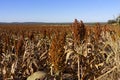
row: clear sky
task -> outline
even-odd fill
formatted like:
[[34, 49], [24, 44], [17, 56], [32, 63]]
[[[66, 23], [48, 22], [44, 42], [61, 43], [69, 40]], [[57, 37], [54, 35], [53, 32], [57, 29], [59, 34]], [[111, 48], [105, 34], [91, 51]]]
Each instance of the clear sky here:
[[72, 22], [76, 17], [79, 20], [83, 20], [83, 22], [103, 22], [108, 20], [109, 19], [114, 19], [114, 16], [118, 16], [120, 12], [120, 0], [0, 0], [0, 22]]

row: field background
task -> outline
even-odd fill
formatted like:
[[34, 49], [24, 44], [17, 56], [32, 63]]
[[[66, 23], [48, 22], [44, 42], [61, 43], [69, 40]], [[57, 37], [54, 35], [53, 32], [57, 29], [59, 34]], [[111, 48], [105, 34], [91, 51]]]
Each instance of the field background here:
[[[32, 74], [36, 72], [41, 71], [45, 74], [45, 78], [49, 80], [53, 79], [51, 78], [55, 78], [58, 80], [120, 80], [120, 26], [117, 24], [98, 23], [94, 23], [90, 24], [90, 23], [85, 24], [81, 21], [76, 20], [72, 23], [66, 23], [68, 24], [62, 23], [58, 24], [58, 23], [54, 24], [48, 23], [49, 24], [41, 23], [42, 24], [36, 23], [20, 23], [22, 24], [15, 23], [9, 24], [1, 23], [0, 26], [0, 79], [3, 80], [25, 80]], [[40, 74], [36, 76], [32, 76], [32, 78], [35, 77], [39, 76], [43, 73]]]

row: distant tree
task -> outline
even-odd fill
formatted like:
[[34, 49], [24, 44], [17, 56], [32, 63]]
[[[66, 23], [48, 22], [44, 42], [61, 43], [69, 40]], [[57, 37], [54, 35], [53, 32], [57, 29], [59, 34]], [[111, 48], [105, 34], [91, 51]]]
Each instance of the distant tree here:
[[116, 23], [116, 20], [108, 20], [108, 24], [111, 24]]
[[116, 18], [116, 21], [119, 25], [120, 23], [120, 15]]

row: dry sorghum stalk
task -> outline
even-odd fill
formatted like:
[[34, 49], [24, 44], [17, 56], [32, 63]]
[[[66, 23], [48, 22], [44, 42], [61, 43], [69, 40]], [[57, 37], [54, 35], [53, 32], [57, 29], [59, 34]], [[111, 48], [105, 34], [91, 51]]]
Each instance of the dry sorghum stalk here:
[[54, 73], [57, 74], [62, 71], [62, 69], [64, 68], [64, 64], [65, 58], [64, 60], [65, 56], [64, 52], [65, 50], [64, 51], [65, 39], [65, 35], [66, 37], [65, 33], [60, 33], [56, 32], [52, 41], [51, 44], [49, 52], [49, 57], [51, 65], [53, 65]]
[[75, 43], [78, 44], [82, 43], [82, 41], [83, 41], [85, 37], [85, 33], [86, 31], [85, 26], [82, 21], [78, 22], [76, 18], [72, 26], [72, 29]]

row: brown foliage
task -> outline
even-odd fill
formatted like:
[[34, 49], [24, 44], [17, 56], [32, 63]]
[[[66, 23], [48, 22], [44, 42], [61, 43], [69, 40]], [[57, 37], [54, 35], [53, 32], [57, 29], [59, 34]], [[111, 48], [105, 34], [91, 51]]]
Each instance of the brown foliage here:
[[23, 54], [23, 50], [22, 52], [23, 49], [22, 48], [24, 44], [24, 39], [23, 35], [21, 35], [19, 40], [16, 40], [14, 46], [15, 44], [15, 52], [17, 56], [18, 58], [18, 56]]
[[72, 25], [72, 30], [75, 42], [78, 44], [79, 44], [84, 40], [86, 31], [84, 23], [82, 21], [78, 22], [76, 18], [74, 22]]
[[53, 65], [55, 74], [58, 72], [62, 71], [64, 68], [64, 63], [65, 59], [64, 61], [65, 55], [64, 53], [65, 49], [64, 51], [65, 42], [65, 38], [66, 34], [65, 33], [61, 33], [55, 32], [54, 38], [52, 40], [50, 48], [49, 55], [50, 63]]
[[[40, 70], [44, 70], [49, 73], [50, 68], [48, 63], [53, 64], [54, 71], [55, 75], [58, 72], [62, 72], [64, 69], [64, 67], [69, 74], [74, 74], [75, 76], [71, 76], [76, 78], [75, 80], [77, 80], [76, 76], [77, 72], [76, 69], [76, 64], [77, 66], [76, 60], [77, 60], [75, 56], [70, 54], [70, 58], [74, 58], [74, 59], [70, 59], [68, 60], [69, 64], [64, 64], [65, 58], [66, 57], [65, 52], [70, 51], [74, 54], [76, 52], [74, 47], [78, 48], [76, 50], [83, 52], [84, 53], [80, 55], [80, 69], [81, 75], [83, 80], [89, 80], [87, 79], [93, 80], [93, 79], [98, 77], [99, 80], [103, 80], [102, 77], [106, 79], [110, 77], [109, 76], [112, 77], [111, 74], [117, 74], [118, 76], [119, 72], [116, 70], [119, 70], [119, 64], [120, 60], [119, 55], [120, 49], [120, 27], [116, 26], [107, 25], [105, 26], [99, 24], [90, 26], [90, 25], [87, 26], [82, 23], [84, 22], [80, 21], [79, 23], [76, 18], [74, 22], [72, 25], [72, 29], [70, 32], [70, 26], [71, 25], [48, 25], [28, 24], [10, 24], [4, 24], [0, 25], [0, 69], [2, 69], [6, 71], [6, 73], [0, 70], [0, 80], [3, 80], [3, 76], [5, 79], [10, 78], [11, 72], [11, 65], [15, 66], [14, 65], [14, 64], [17, 59], [17, 58], [13, 58], [13, 56], [17, 56], [18, 57], [18, 62], [15, 70], [14, 77], [18, 79], [13, 79], [15, 80], [19, 79], [24, 80], [23, 77], [27, 78], [32, 72]], [[23, 55], [24, 53], [29, 54], [25, 58], [25, 60], [23, 60]], [[81, 46], [72, 45], [74, 39], [75, 44], [79, 44]], [[14, 45], [15, 52], [12, 52], [12, 48]], [[46, 48], [41, 44], [46, 44], [47, 48]], [[39, 42], [40, 46], [36, 47], [36, 46]], [[73, 72], [69, 72], [72, 67]], [[85, 40], [84, 44], [81, 42]], [[32, 41], [33, 45], [31, 47], [31, 43]], [[34, 54], [30, 55], [33, 51]], [[49, 61], [47, 61], [47, 60], [49, 56]], [[24, 65], [20, 64], [24, 62]], [[118, 79], [116, 78], [112, 78], [116, 80]], [[68, 45], [69, 42], [71, 46]], [[105, 77], [106, 75], [110, 75], [106, 77]], [[26, 52], [23, 50], [26, 49]], [[26, 41], [26, 45], [24, 45], [25, 43]], [[65, 74], [63, 71], [63, 75]], [[72, 35], [70, 34], [73, 34], [73, 38]], [[5, 75], [2, 74], [5, 73]], [[65, 45], [65, 50], [64, 48]], [[83, 54], [86, 53], [85, 55]], [[68, 66], [65, 65], [70, 65]]]
[[97, 23], [95, 29], [94, 27], [95, 36], [95, 40], [98, 41], [100, 37], [101, 31], [102, 33], [102, 27], [101, 29], [102, 25], [101, 27], [99, 23]]

